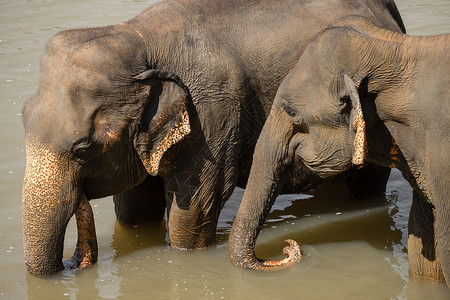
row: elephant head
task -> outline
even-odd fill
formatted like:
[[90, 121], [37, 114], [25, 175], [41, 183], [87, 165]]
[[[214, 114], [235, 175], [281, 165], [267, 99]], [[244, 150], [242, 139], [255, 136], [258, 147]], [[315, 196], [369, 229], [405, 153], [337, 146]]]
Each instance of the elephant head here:
[[43, 59], [41, 80], [37, 92], [26, 105], [23, 112], [23, 119], [25, 130], [27, 162], [23, 190], [23, 223], [25, 260], [29, 272], [39, 276], [49, 275], [62, 270], [63, 245], [66, 226], [75, 212], [77, 218], [78, 238], [76, 255], [78, 266], [83, 267], [94, 263], [97, 258], [97, 246], [92, 212], [88, 200], [118, 193], [142, 182], [149, 175], [157, 175], [161, 169], [161, 158], [165, 152], [189, 134], [190, 126], [187, 105], [189, 92], [179, 77], [171, 73], [149, 68], [143, 40], [136, 33], [118, 30], [112, 26], [103, 28], [63, 31], [50, 41]]
[[[441, 266], [448, 281], [449, 271], [449, 241], [448, 210], [449, 183], [444, 174], [450, 171], [449, 144], [447, 129], [450, 124], [448, 115], [449, 101], [448, 92], [450, 59], [449, 55], [450, 43], [449, 36], [426, 37], [412, 37], [380, 29], [372, 25], [347, 22], [324, 32], [307, 48], [295, 67], [280, 85], [270, 114], [257, 143], [248, 184], [230, 235], [229, 248], [230, 259], [234, 264], [249, 268], [271, 269], [273, 264], [257, 258], [254, 253], [256, 239], [263, 223], [294, 162], [300, 161], [312, 172], [324, 178], [344, 172], [354, 165], [362, 165], [366, 160], [385, 166], [398, 168], [415, 189], [415, 194], [422, 195], [422, 206], [434, 207], [430, 217], [414, 216], [415, 223], [420, 219], [432, 220], [431, 230], [421, 236], [420, 250], [409, 247], [411, 273], [423, 277], [443, 279]], [[295, 246], [294, 257], [290, 256], [274, 265], [280, 267], [299, 260], [299, 249]], [[411, 260], [412, 252], [421, 257], [419, 261]], [[410, 236], [416, 234], [410, 225]]]

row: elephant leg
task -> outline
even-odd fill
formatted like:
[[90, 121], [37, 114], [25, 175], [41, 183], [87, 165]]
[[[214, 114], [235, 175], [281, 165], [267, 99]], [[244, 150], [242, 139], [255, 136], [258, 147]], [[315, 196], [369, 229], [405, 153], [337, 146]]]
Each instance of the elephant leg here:
[[164, 189], [164, 182], [161, 177], [148, 176], [142, 183], [123, 192], [113, 196], [113, 200], [115, 207], [115, 211], [117, 219], [120, 223], [127, 225], [132, 225], [150, 221], [155, 221], [162, 220], [165, 212], [166, 204]]
[[444, 196], [442, 197], [436, 198], [436, 225], [437, 229], [436, 232], [438, 248], [438, 255], [443, 274], [448, 287], [450, 288], [450, 225], [449, 227], [450, 205], [448, 199]]
[[436, 235], [436, 215], [434, 207], [420, 194], [414, 190], [413, 195], [413, 199], [408, 224], [408, 254], [410, 269], [410, 277], [420, 277], [425, 279], [444, 280], [443, 274], [438, 255]]
[[[226, 190], [222, 190], [221, 176], [215, 174], [204, 180], [198, 185], [190, 185], [189, 180], [184, 187], [180, 186], [178, 191], [176, 187], [168, 186], [168, 196], [170, 208], [168, 211], [168, 228], [170, 243], [171, 247], [178, 250], [189, 249], [198, 249], [205, 248], [214, 244], [216, 239], [216, 229], [220, 211], [226, 199], [230, 197], [236, 184], [227, 184]], [[180, 184], [183, 180], [180, 178], [176, 181]]]
[[78, 233], [78, 237], [76, 249], [74, 257], [76, 257], [77, 261], [77, 267], [82, 268], [90, 267], [97, 261], [98, 253], [98, 249], [93, 212], [88, 200], [84, 197], [80, 205], [75, 213]]
[[386, 186], [390, 175], [391, 169], [389, 168], [380, 166], [370, 162], [366, 162], [363, 168], [355, 169], [357, 168], [352, 168], [349, 172], [346, 178], [346, 183], [352, 197], [364, 197], [377, 195], [384, 194], [386, 190]]
[[237, 183], [237, 160], [236, 151], [232, 148], [234, 145], [225, 144], [218, 146], [218, 154], [207, 158], [201, 154], [195, 157], [192, 164], [184, 170], [172, 174], [165, 179], [167, 196], [168, 218], [168, 228], [170, 243], [171, 247], [175, 249], [198, 249], [205, 248], [214, 244], [216, 239], [216, 228], [220, 212], [225, 202], [231, 195]]

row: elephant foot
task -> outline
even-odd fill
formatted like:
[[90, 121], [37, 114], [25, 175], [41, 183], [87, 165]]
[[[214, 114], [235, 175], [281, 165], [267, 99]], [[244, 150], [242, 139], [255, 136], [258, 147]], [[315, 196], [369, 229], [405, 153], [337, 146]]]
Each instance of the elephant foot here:
[[287, 257], [281, 260], [273, 261], [267, 260], [262, 262], [262, 269], [267, 270], [275, 270], [279, 268], [283, 268], [300, 261], [302, 257], [300, 247], [297, 242], [291, 239], [284, 240], [290, 245], [283, 248], [283, 254]]
[[78, 234], [78, 238], [77, 245], [74, 255], [71, 260], [76, 262], [76, 267], [80, 269], [92, 266], [97, 260], [98, 256], [98, 250], [95, 227], [93, 212], [88, 200], [84, 198], [75, 213], [77, 225]]
[[410, 270], [410, 276], [421, 278], [427, 280], [434, 280], [445, 281], [445, 279], [438, 253], [438, 246], [436, 228], [436, 212], [433, 206], [429, 204], [423, 195], [415, 191], [413, 193], [413, 201], [411, 207], [408, 224], [408, 255]]
[[408, 256], [410, 267], [410, 276], [427, 280], [435, 281], [436, 280], [441, 281], [445, 281], [445, 279], [441, 265], [437, 256], [437, 248], [433, 247], [433, 258], [429, 258], [429, 255], [424, 255], [424, 253], [430, 252], [427, 248], [431, 248], [428, 246], [424, 246], [422, 239], [418, 238], [411, 234], [408, 238]]

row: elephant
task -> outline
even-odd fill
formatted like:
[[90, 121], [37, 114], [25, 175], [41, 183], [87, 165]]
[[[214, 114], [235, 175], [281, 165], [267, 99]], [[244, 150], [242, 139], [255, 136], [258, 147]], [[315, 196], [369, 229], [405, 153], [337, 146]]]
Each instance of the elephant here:
[[289, 240], [290, 245], [285, 248], [286, 258], [279, 261], [266, 261], [255, 256], [254, 249], [258, 234], [277, 195], [293, 168], [299, 163], [322, 178], [334, 176], [354, 167], [362, 166], [367, 162], [398, 169], [413, 188], [413, 196], [408, 225], [408, 253], [411, 277], [450, 281], [450, 202], [450, 183], [447, 175], [450, 171], [450, 141], [448, 131], [450, 120], [448, 113], [450, 106], [450, 34], [427, 37], [411, 36], [381, 28], [359, 17], [354, 17], [338, 23], [321, 33], [306, 49], [296, 65], [285, 78], [278, 89], [271, 111], [255, 147], [252, 167], [245, 192], [230, 234], [228, 248], [231, 261], [236, 265], [252, 269], [265, 269], [282, 268], [301, 260], [301, 252], [297, 243]]
[[[298, 60], [310, 41], [326, 27], [352, 15], [358, 15], [383, 28], [398, 32], [406, 31], [394, 1], [388, 0], [339, 0], [315, 1], [294, 0], [272, 1], [217, 0], [205, 2], [198, 0], [169, 1], [156, 3], [132, 19], [115, 25], [94, 28], [72, 29], [60, 32], [49, 41], [42, 62], [40, 82], [36, 93], [26, 104], [23, 110], [27, 164], [24, 179], [22, 203], [25, 260], [28, 272], [37, 276], [49, 276], [63, 269], [63, 242], [67, 224], [74, 213], [77, 221], [78, 240], [71, 266], [83, 268], [96, 263], [98, 250], [93, 216], [89, 200], [112, 195], [117, 219], [121, 223], [129, 225], [166, 218], [170, 246], [175, 249], [200, 249], [214, 244], [219, 213], [236, 186], [245, 187], [257, 138], [268, 115], [279, 84]], [[367, 176], [382, 187], [387, 179], [385, 168], [373, 167]], [[300, 185], [291, 185], [301, 191], [309, 185]]]

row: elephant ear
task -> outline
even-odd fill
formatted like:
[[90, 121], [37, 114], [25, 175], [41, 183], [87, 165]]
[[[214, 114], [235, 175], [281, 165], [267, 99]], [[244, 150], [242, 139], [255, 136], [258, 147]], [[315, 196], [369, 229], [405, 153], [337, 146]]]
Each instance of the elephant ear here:
[[348, 75], [344, 74], [344, 82], [347, 94], [351, 98], [352, 108], [350, 115], [350, 131], [355, 133], [354, 137], [352, 157], [352, 161], [353, 165], [358, 166], [362, 165], [366, 157], [367, 151], [366, 128], [359, 96], [354, 82]]
[[155, 176], [158, 174], [161, 159], [166, 151], [171, 147], [183, 139], [191, 131], [187, 107], [187, 103], [189, 94], [188, 90], [179, 77], [174, 74], [157, 70], [149, 70], [134, 77], [136, 79], [148, 84], [150, 90], [149, 99], [141, 117], [138, 130], [134, 140], [134, 145], [144, 166], [149, 174]]

